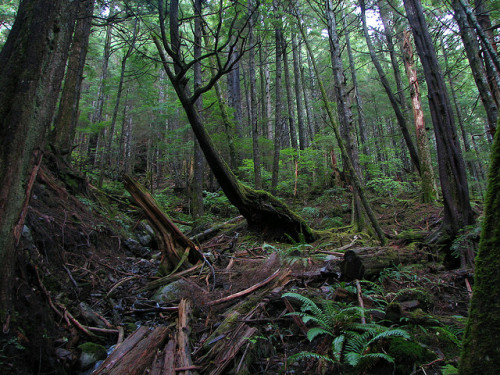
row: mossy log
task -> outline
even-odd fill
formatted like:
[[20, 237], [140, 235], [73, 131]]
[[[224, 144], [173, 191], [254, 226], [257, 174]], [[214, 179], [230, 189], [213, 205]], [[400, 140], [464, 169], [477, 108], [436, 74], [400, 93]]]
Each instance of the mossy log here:
[[[159, 207], [152, 196], [136, 181], [126, 174], [124, 177], [124, 186], [138, 205], [144, 212], [156, 233], [157, 237], [163, 256], [161, 264], [161, 268], [163, 272], [168, 272], [175, 269], [173, 268], [186, 269], [200, 260], [203, 261], [203, 256], [196, 245], [187, 237], [183, 234], [173, 222]], [[186, 260], [184, 254], [189, 252]], [[179, 267], [179, 264], [182, 260], [183, 262]]]
[[369, 280], [376, 278], [383, 269], [399, 264], [405, 264], [418, 263], [426, 258], [426, 254], [413, 250], [407, 250], [400, 248], [388, 247], [366, 247], [349, 250], [344, 254], [344, 259], [341, 265], [341, 274], [343, 280], [365, 279]]

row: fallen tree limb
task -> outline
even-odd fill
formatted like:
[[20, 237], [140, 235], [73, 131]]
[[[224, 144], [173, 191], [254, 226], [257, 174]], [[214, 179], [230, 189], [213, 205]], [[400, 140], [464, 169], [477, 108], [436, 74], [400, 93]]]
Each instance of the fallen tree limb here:
[[200, 242], [204, 241], [213, 234], [215, 235], [215, 234], [226, 226], [230, 224], [236, 223], [241, 221], [245, 218], [241, 215], [227, 221], [221, 224], [217, 225], [216, 225], [196, 235], [191, 237], [191, 240], [198, 242]]
[[251, 293], [257, 289], [267, 284], [274, 279], [279, 275], [281, 270], [279, 269], [278, 269], [270, 276], [261, 282], [258, 283], [244, 290], [234, 294], [225, 297], [220, 299], [208, 302], [207, 303], [206, 305], [210, 306], [226, 302], [240, 297]]
[[[203, 255], [193, 241], [183, 234], [173, 222], [159, 207], [152, 196], [146, 190], [143, 186], [126, 174], [124, 177], [124, 186], [138, 205], [143, 211], [155, 231], [159, 243], [159, 247], [163, 255], [161, 266], [163, 272], [168, 272], [178, 267], [185, 269], [190, 267], [199, 261], [204, 261]], [[179, 265], [187, 248], [189, 252], [188, 261], [179, 266]]]

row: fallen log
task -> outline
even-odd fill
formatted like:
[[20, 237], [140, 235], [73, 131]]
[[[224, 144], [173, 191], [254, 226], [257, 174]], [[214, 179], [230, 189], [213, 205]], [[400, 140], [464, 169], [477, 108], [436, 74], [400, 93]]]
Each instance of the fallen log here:
[[191, 311], [191, 305], [189, 301], [185, 299], [182, 299], [179, 305], [177, 328], [177, 351], [178, 363], [180, 367], [187, 370], [179, 370], [179, 375], [189, 375], [194, 374], [187, 368], [191, 368], [193, 364], [191, 357], [191, 354], [189, 342], [189, 334], [190, 330], [189, 323]]
[[163, 255], [161, 265], [161, 271], [165, 273], [178, 269], [187, 269], [199, 261], [204, 261], [203, 255], [195, 243], [182, 233], [169, 217], [161, 210], [151, 195], [146, 191], [144, 187], [127, 175], [124, 175], [124, 186], [138, 205], [143, 211], [154, 230], [156, 234], [160, 249]]
[[143, 326], [138, 329], [122, 343], [111, 354], [92, 375], [120, 375], [124, 374], [131, 375], [140, 375], [144, 374], [146, 370], [152, 366], [157, 350], [164, 343], [167, 338], [168, 332], [168, 328], [164, 326], [160, 326], [153, 329]]
[[427, 258], [427, 254], [422, 251], [411, 250], [387, 246], [385, 247], [366, 247], [349, 250], [345, 252], [343, 260], [341, 264], [341, 279], [348, 281], [360, 279], [372, 280], [378, 276], [382, 270], [400, 264], [408, 264], [419, 263]]
[[195, 241], [199, 243], [206, 240], [207, 239], [212, 236], [214, 236], [222, 229], [231, 224], [237, 223], [244, 220], [244, 216], [240, 215], [227, 221], [221, 224], [216, 225], [206, 230], [191, 237], [191, 240]]

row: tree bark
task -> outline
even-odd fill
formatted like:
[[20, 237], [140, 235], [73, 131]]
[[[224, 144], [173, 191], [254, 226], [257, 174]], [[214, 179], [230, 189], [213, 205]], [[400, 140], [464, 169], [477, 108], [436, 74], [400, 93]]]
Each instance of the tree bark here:
[[51, 133], [50, 140], [54, 152], [67, 160], [70, 160], [72, 149], [78, 119], [81, 88], [81, 84], [83, 80], [83, 75], [88, 46], [95, 0], [85, 0], [79, 2], [78, 16], [68, 61], [65, 78], [58, 111], [54, 121], [54, 128]]
[[451, 239], [455, 237], [460, 229], [474, 222], [472, 209], [470, 205], [469, 191], [464, 162], [457, 138], [452, 109], [444, 79], [439, 65], [433, 43], [424, 18], [422, 7], [419, 0], [405, 0], [404, 4], [415, 42], [418, 54], [419, 54], [428, 88], [428, 97], [437, 146], [439, 174], [444, 205], [444, 229]]
[[272, 167], [271, 193], [275, 194], [277, 189], [279, 172], [279, 165], [280, 153], [282, 145], [282, 136], [284, 129], [282, 118], [282, 44], [282, 31], [278, 26], [275, 30], [276, 52], [275, 92], [275, 116], [274, 139], [273, 164]]
[[403, 59], [410, 86], [410, 95], [411, 95], [414, 120], [416, 131], [417, 145], [421, 168], [421, 200], [425, 203], [429, 203], [433, 201], [436, 196], [434, 188], [435, 184], [430, 151], [425, 124], [424, 113], [422, 107], [420, 92], [420, 87], [417, 76], [417, 72], [414, 66], [414, 62], [413, 49], [411, 43], [409, 31], [404, 31], [403, 42]]
[[45, 135], [51, 123], [59, 93], [74, 27], [76, 11], [76, 2], [68, 2], [60, 0], [24, 0], [20, 3], [16, 19], [7, 40], [0, 53], [0, 91], [2, 95], [0, 102], [0, 179], [0, 258], [1, 269], [0, 276], [0, 319], [3, 323], [11, 308], [12, 286], [16, 257], [13, 227], [22, 224], [19, 220], [26, 193], [25, 188], [31, 172], [35, 157], [44, 147]]
[[304, 121], [303, 98], [303, 90], [302, 85], [301, 72], [299, 68], [300, 58], [299, 56], [300, 52], [300, 46], [297, 42], [295, 33], [292, 33], [291, 40], [292, 44], [293, 58], [294, 84], [295, 82], [294, 88], [296, 104], [297, 112], [297, 124], [299, 139], [299, 147], [301, 151], [308, 147], [307, 138], [307, 133], [305, 127]]
[[471, 71], [475, 82], [478, 89], [479, 95], [487, 116], [488, 125], [490, 134], [494, 134], [498, 118], [498, 109], [493, 97], [486, 75], [481, 62], [477, 35], [469, 23], [465, 12], [459, 0], [454, 0], [451, 2], [454, 12], [454, 17], [460, 29], [460, 34], [465, 50]]
[[[340, 54], [340, 46], [335, 17], [333, 9], [333, 4], [331, 0], [326, 0], [326, 10], [327, 28], [329, 37], [330, 55], [333, 73], [333, 78], [335, 89], [335, 96], [337, 104], [337, 112], [340, 125], [340, 132], [347, 149], [348, 156], [354, 167], [354, 171], [351, 171], [347, 168], [348, 173], [355, 173], [362, 184], [362, 177], [360, 169], [358, 149], [353, 134], [354, 129], [350, 102], [347, 92], [343, 64]], [[361, 203], [356, 189], [353, 195], [353, 208], [352, 223], [356, 230], [363, 230], [363, 217]], [[344, 166], [347, 162], [342, 155]], [[349, 180], [350, 184], [354, 176], [350, 176]]]
[[252, 13], [253, 3], [249, 2], [249, 31], [248, 41], [250, 49], [249, 52], [249, 70], [250, 92], [249, 91], [250, 99], [250, 105], [248, 109], [249, 113], [250, 123], [252, 135], [252, 144], [254, 168], [254, 185], [256, 189], [262, 189], [261, 164], [261, 158], [258, 139], [259, 139], [259, 124], [257, 114], [257, 99], [255, 61], [255, 50], [256, 46], [254, 43], [254, 31], [255, 17]]
[[472, 298], [470, 304], [469, 317], [464, 336], [462, 353], [459, 368], [459, 375], [490, 374], [496, 374], [500, 366], [500, 352], [497, 344], [500, 339], [500, 316], [499, 312], [500, 284], [500, 274], [498, 270], [500, 266], [500, 144], [500, 132], [496, 132], [492, 150], [487, 192], [485, 200], [485, 211], [478, 253], [475, 262], [475, 279]]
[[416, 149], [408, 129], [407, 123], [396, 98], [392, 91], [388, 80], [376, 54], [368, 30], [366, 19], [366, 11], [365, 0], [360, 0], [359, 2], [361, 10], [362, 26], [366, 41], [372, 61], [378, 73], [380, 80], [389, 99], [396, 116], [400, 128], [409, 152], [411, 160], [415, 167], [420, 172], [420, 163]]

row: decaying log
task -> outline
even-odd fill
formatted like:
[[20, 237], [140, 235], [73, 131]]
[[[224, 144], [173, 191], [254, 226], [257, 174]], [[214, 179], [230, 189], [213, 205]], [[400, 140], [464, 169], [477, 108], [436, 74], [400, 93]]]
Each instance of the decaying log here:
[[[204, 261], [203, 255], [197, 246], [187, 237], [183, 234], [173, 222], [159, 207], [152, 196], [136, 181], [126, 174], [124, 177], [124, 186], [138, 205], [143, 211], [156, 233], [160, 248], [163, 254], [162, 263], [162, 268], [164, 272], [168, 272], [177, 268], [181, 269], [185, 269], [199, 261]], [[182, 259], [186, 251], [188, 255], [186, 260]], [[178, 266], [182, 260], [184, 264]]]
[[145, 326], [143, 326], [138, 329], [121, 344], [115, 350], [102, 364], [92, 375], [143, 375], [147, 369], [151, 367], [158, 348], [161, 347], [167, 338], [168, 328], [164, 326], [161, 326], [151, 329]]
[[212, 227], [202, 232], [197, 234], [190, 238], [194, 241], [201, 242], [216, 234], [222, 229], [228, 225], [232, 224], [237, 223], [244, 220], [244, 216], [240, 215], [227, 221], [223, 223]]
[[[191, 305], [189, 301], [185, 299], [182, 299], [179, 305], [177, 328], [177, 355], [179, 367], [184, 368], [189, 368], [193, 365], [191, 357], [191, 354], [189, 342], [189, 335], [190, 329], [189, 324], [191, 309]], [[192, 373], [189, 369], [184, 371], [179, 371], [179, 375], [191, 375]]]
[[202, 358], [203, 362], [211, 363], [201, 372], [213, 375], [221, 374], [238, 353], [243, 345], [248, 342], [248, 338], [257, 332], [257, 329], [248, 325], [253, 316], [261, 313], [268, 302], [266, 296], [280, 293], [289, 280], [290, 270], [282, 270], [278, 274], [267, 287], [259, 289], [257, 293], [247, 297], [245, 300], [234, 306], [223, 314], [227, 317], [214, 332], [210, 336], [205, 343], [200, 349], [207, 351]]
[[421, 251], [396, 248], [387, 246], [388, 247], [366, 247], [349, 250], [345, 252], [344, 259], [341, 264], [341, 272], [343, 280], [348, 280], [363, 279], [370, 280], [376, 278], [382, 270], [400, 264], [406, 264], [417, 263], [425, 259], [427, 255]]

